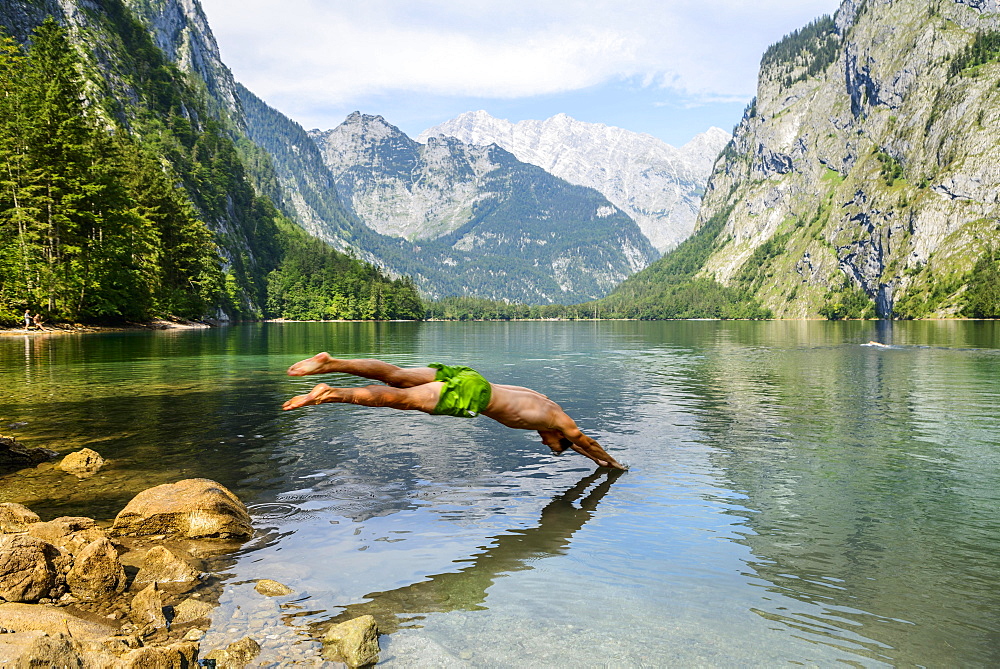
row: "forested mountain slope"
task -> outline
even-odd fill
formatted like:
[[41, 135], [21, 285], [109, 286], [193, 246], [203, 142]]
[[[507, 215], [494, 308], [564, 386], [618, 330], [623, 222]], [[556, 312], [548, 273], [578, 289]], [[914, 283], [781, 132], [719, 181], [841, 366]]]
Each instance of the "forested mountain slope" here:
[[[508, 185], [526, 189], [523, 204], [516, 211], [499, 205], [480, 210], [476, 217], [468, 207], [460, 218], [426, 222], [437, 230], [435, 243], [414, 244], [354, 208], [354, 196], [340, 193], [333, 174], [301, 127], [236, 82], [222, 62], [199, 3], [174, 0], [126, 0], [152, 33], [155, 41], [182, 71], [189, 73], [226, 124], [259, 194], [266, 195], [282, 213], [313, 235], [397, 275], [410, 275], [427, 295], [476, 294], [486, 297], [546, 302], [586, 299], [604, 295], [621, 280], [658, 256], [643, 239], [635, 237], [634, 224], [620, 213], [595, 216], [606, 205], [598, 204], [589, 211], [594, 195], [578, 189], [551, 186], [553, 177], [540, 170], [522, 170], [517, 179], [507, 179]], [[478, 239], [474, 248], [451, 248], [440, 234], [455, 232], [460, 223], [488, 235]], [[483, 224], [504, 213], [528, 214], [523, 230], [509, 220], [495, 230]], [[548, 216], [545, 244], [529, 244], [518, 241], [534, 236], [538, 221]], [[442, 174], [437, 194], [448, 200], [452, 186]], [[378, 166], [354, 165], [355, 175], [369, 169], [378, 179]], [[532, 211], [533, 202], [552, 209], [550, 213]], [[581, 196], [585, 206], [563, 204]], [[471, 238], [466, 230], [464, 240], [451, 240], [461, 246]], [[469, 184], [460, 180], [453, 186], [458, 191]]]
[[[121, 2], [20, 2], [0, 1], [0, 24], [12, 35], [2, 53], [0, 152], [9, 168], [0, 186], [0, 317], [10, 323], [22, 308], [42, 310], [49, 320], [144, 319], [159, 315], [245, 317], [282, 314], [289, 279], [305, 261], [338, 268], [346, 280], [321, 286], [302, 285], [305, 303], [345, 298], [349, 313], [372, 312], [386, 318], [397, 305], [418, 317], [422, 311], [412, 285], [388, 279], [351, 258], [333, 256], [310, 242], [271, 202], [277, 185], [268, 157], [243, 136], [232, 82], [223, 86], [217, 70], [209, 83], [196, 70], [206, 62], [193, 56], [215, 42], [184, 38], [185, 49], [173, 49], [174, 58], [187, 58], [195, 70], [183, 73], [154, 42], [153, 33]], [[144, 3], [147, 11], [167, 10], [178, 2]]]
[[[1000, 245], [1000, 43], [1000, 15], [995, 0], [845, 0], [834, 18], [823, 17], [769, 48], [762, 58], [757, 99], [750, 105], [710, 179], [692, 246], [701, 248], [697, 265], [682, 278], [668, 271], [670, 282], [715, 282], [741, 305], [758, 301], [778, 317], [900, 317], [995, 316], [999, 313], [997, 249]], [[649, 280], [670, 262], [669, 256], [619, 289], [616, 300], [647, 300], [664, 282]]]

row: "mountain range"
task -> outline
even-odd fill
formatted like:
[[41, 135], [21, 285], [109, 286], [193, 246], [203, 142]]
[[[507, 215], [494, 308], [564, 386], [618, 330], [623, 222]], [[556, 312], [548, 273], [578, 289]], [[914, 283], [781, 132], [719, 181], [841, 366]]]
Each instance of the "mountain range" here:
[[731, 138], [728, 132], [712, 127], [678, 149], [652, 136], [602, 124], [582, 122], [562, 113], [545, 120], [526, 120], [515, 123], [495, 118], [483, 110], [466, 113], [422, 132], [417, 139], [423, 143], [436, 136], [452, 137], [468, 144], [483, 145], [495, 144], [509, 151], [520, 160], [537, 166], [574, 184], [594, 188], [631, 217], [654, 246], [662, 252], [672, 248], [692, 234], [708, 177], [720, 152]]
[[22, 44], [47, 15], [57, 17], [82, 60], [85, 113], [94, 127], [117, 128], [134, 138], [188, 197], [193, 214], [216, 235], [225, 283], [218, 308], [244, 314], [262, 314], [272, 272], [293, 280], [280, 266], [292, 248], [309, 255], [298, 228], [395, 276], [411, 276], [426, 296], [471, 295], [544, 304], [605, 297], [600, 313], [648, 318], [687, 316], [826, 318], [985, 316], [1000, 313], [998, 164], [1000, 111], [1000, 17], [996, 0], [845, 0], [833, 17], [822, 17], [768, 48], [762, 57], [758, 91], [732, 136], [713, 128], [678, 150], [650, 137], [561, 116], [512, 124], [479, 111], [464, 114], [411, 139], [378, 115], [352, 114], [339, 128], [309, 132], [232, 79], [197, 0], [0, 0], [2, 24]]
[[[539, 149], [529, 161], [504, 151], [503, 142], [443, 141], [416, 143], [386, 122], [358, 125], [358, 119], [379, 118], [355, 113], [335, 130], [308, 132], [237, 83], [223, 63], [199, 4], [167, 1], [155, 3], [132, 1], [130, 5], [149, 26], [158, 45], [184, 70], [196, 76], [233, 124], [267, 154], [278, 179], [267, 195], [307, 231], [396, 275], [410, 275], [426, 295], [473, 294], [486, 298], [565, 303], [599, 297], [659, 256], [654, 246], [669, 248], [689, 234], [711, 163], [728, 136], [717, 128], [703, 134], [679, 151], [655, 138], [597, 124], [544, 122], [550, 148], [575, 146], [579, 154], [573, 162], [567, 156], [549, 158], [551, 165], [577, 164], [580, 168], [566, 176], [537, 163], [546, 151]], [[631, 161], [630, 184], [577, 177], [623, 166]], [[428, 159], [420, 165], [420, 178], [403, 174], [418, 153]], [[499, 216], [523, 216], [523, 231], [510, 220], [493, 229]], [[474, 222], [474, 231], [466, 230], [449, 242], [444, 236]], [[485, 205], [498, 199], [518, 202], [517, 207]], [[572, 130], [572, 137], [556, 138], [560, 128]], [[579, 152], [585, 146], [600, 147], [599, 154]], [[473, 266], [506, 266], [504, 271], [477, 269]], [[547, 239], [525, 242], [537, 232]], [[345, 140], [354, 142], [355, 150], [346, 149]], [[544, 209], [531, 209], [535, 201]]]
[[[459, 142], [440, 143], [439, 159], [456, 147], [456, 170], [476, 168], [477, 196], [462, 205], [463, 215], [428, 222], [434, 233], [399, 235], [367, 217], [368, 211], [354, 206], [354, 192], [345, 197], [339, 190], [347, 183], [345, 173], [334, 174], [314, 140], [298, 125], [236, 82], [223, 62], [199, 2], [129, 0], [115, 4], [123, 18], [145, 26], [160, 58], [177, 68], [206, 107], [198, 121], [212, 121], [233, 141], [257, 197], [274, 205], [279, 212], [311, 234], [396, 276], [410, 276], [426, 296], [465, 295], [539, 303], [583, 301], [606, 294], [623, 279], [659, 256], [631, 220], [594, 190], [577, 187], [520, 161], [498, 147], [457, 148]], [[47, 13], [60, 18], [94, 61], [90, 72], [100, 72], [111, 84], [110, 97], [124, 103], [138, 94], [128, 88], [129, 78], [120, 76], [97, 42], [114, 43], [122, 26], [102, 25], [102, 7], [4, 1], [8, 26], [22, 39]], [[238, 231], [255, 217], [212, 204], [208, 224], [219, 236], [227, 267], [248, 264], [256, 287], [241, 289], [245, 296], [235, 298], [251, 312], [263, 310], [263, 278], [274, 262], [258, 263], [259, 250]], [[450, 181], [440, 174], [438, 196], [458, 202], [472, 182]], [[370, 179], [382, 179], [376, 164], [354, 166], [351, 175], [370, 170]], [[435, 169], [428, 163], [425, 177]], [[413, 148], [411, 139], [401, 145]], [[434, 151], [421, 150], [430, 158]]]

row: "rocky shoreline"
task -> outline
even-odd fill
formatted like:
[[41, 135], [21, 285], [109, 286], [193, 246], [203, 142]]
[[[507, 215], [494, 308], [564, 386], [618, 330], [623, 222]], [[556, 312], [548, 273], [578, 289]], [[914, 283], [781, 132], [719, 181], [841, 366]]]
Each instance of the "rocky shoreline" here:
[[[320, 664], [323, 658], [355, 667], [378, 662], [378, 634], [374, 619], [366, 615], [328, 629], [322, 639], [304, 637], [281, 619], [298, 606], [287, 602], [293, 589], [267, 578], [255, 582], [256, 624], [228, 626], [229, 637], [208, 634], [223, 591], [221, 578], [207, 567], [240, 549], [255, 533], [247, 507], [227, 488], [209, 479], [187, 479], [150, 488], [136, 495], [106, 528], [91, 518], [63, 516], [46, 522], [28, 508], [15, 502], [0, 503], [0, 667], [66, 666], [99, 669], [214, 666], [230, 668], [248, 666], [269, 645], [272, 657], [282, 644], [302, 646], [294, 654], [297, 664]], [[104, 464], [100, 455], [88, 448], [65, 457], [57, 466], [80, 477], [91, 476]], [[12, 439], [12, 444], [0, 444], [0, 452], [18, 446]], [[232, 640], [239, 631], [249, 634]]]
[[179, 330], [206, 329], [214, 326], [214, 324], [199, 321], [158, 319], [147, 323], [141, 323], [112, 326], [72, 323], [44, 324], [41, 330], [35, 327], [28, 329], [22, 327], [0, 328], [0, 336], [23, 335], [37, 336], [42, 335], [77, 334], [111, 332], [143, 331], [156, 330]]

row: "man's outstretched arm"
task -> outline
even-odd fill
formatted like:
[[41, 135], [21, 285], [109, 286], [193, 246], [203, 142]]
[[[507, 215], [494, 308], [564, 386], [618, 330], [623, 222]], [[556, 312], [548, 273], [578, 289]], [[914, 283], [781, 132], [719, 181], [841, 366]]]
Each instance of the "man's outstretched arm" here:
[[570, 447], [578, 453], [592, 460], [600, 466], [607, 466], [622, 470], [628, 469], [616, 460], [600, 446], [598, 442], [584, 434], [574, 424], [572, 428], [567, 428], [560, 430], [564, 436], [570, 443]]

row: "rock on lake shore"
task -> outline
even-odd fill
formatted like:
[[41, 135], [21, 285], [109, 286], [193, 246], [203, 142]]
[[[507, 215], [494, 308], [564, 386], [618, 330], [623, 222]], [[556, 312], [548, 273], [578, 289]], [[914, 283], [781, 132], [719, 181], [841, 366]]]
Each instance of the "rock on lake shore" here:
[[[255, 608], [265, 619], [243, 629], [227, 624], [229, 636], [207, 633], [218, 610], [223, 583], [205, 565], [226, 559], [255, 534], [247, 508], [230, 490], [210, 479], [190, 479], [152, 487], [136, 495], [107, 528], [88, 517], [64, 516], [46, 522], [28, 508], [15, 502], [0, 503], [0, 667], [54, 666], [112, 669], [197, 666], [199, 657], [214, 659], [219, 667], [242, 667], [264, 659], [261, 652], [303, 665], [322, 665], [320, 639], [304, 639], [298, 630], [281, 624], [282, 608], [274, 599], [294, 595], [294, 590], [276, 581], [261, 578], [252, 590], [259, 606], [244, 606], [244, 614]], [[324, 640], [326, 655], [353, 666], [378, 662], [377, 628], [367, 619], [350, 631]], [[91, 463], [100, 455], [87, 453], [83, 459]]]
[[159, 319], [145, 323], [127, 324], [116, 326], [70, 323], [45, 324], [40, 328], [34, 327], [30, 328], [18, 327], [8, 328], [0, 327], [0, 336], [7, 335], [48, 335], [93, 333], [153, 330], [202, 329], [212, 327], [214, 323], [197, 321]]
[[[190, 479], [143, 491], [121, 512], [112, 528], [102, 528], [92, 518], [62, 517], [46, 522], [19, 503], [0, 503], [0, 666], [148, 667], [153, 666], [195, 666], [208, 618], [218, 600], [218, 588], [213, 588], [213, 579], [200, 570], [206, 556], [235, 550], [254, 533], [246, 507], [219, 483], [205, 479]], [[240, 648], [251, 649], [257, 644], [249, 639]], [[245, 651], [240, 657], [252, 661]]]

